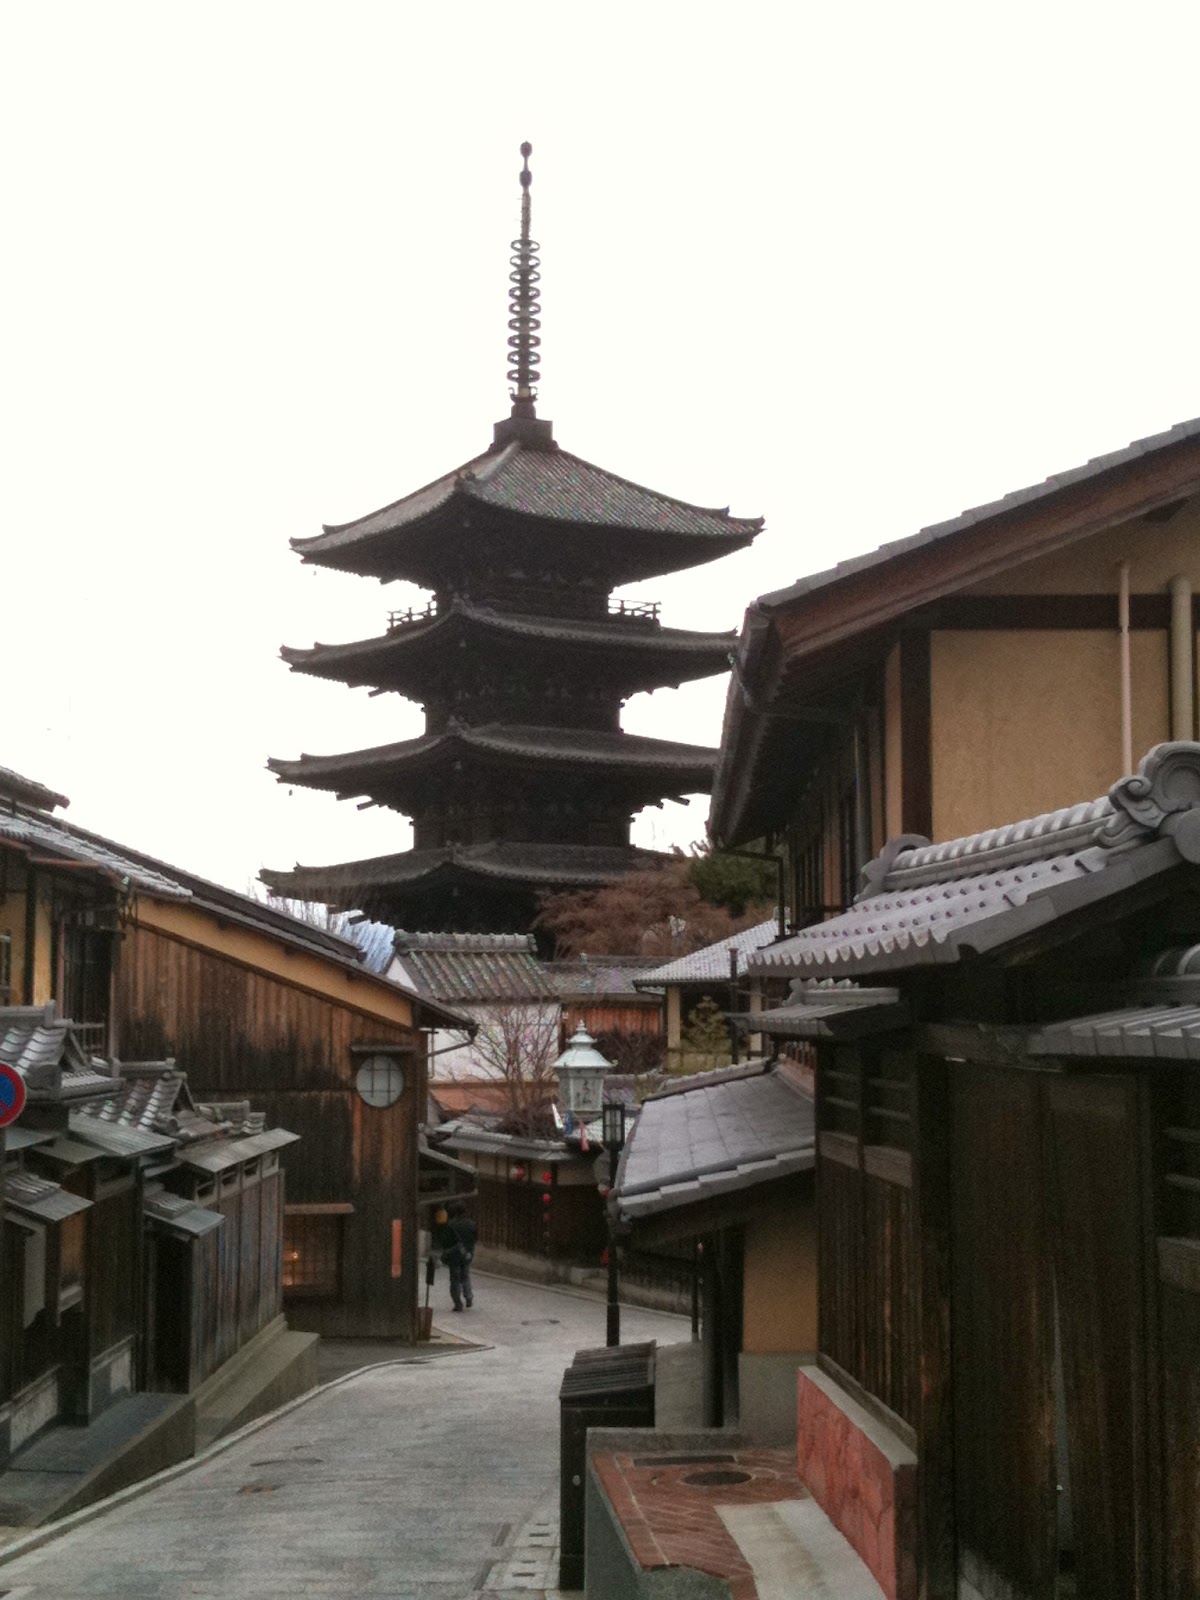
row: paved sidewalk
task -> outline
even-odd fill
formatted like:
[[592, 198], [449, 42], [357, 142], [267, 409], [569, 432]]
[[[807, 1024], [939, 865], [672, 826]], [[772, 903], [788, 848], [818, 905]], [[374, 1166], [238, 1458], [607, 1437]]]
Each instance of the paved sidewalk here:
[[[351, 1375], [243, 1436], [0, 1567], [0, 1587], [15, 1600], [76, 1600], [118, 1596], [125, 1600], [302, 1600], [360, 1596], [393, 1600], [462, 1600], [488, 1593], [542, 1594], [553, 1573], [546, 1534], [557, 1535], [558, 1386], [575, 1349], [604, 1343], [604, 1306], [574, 1293], [479, 1276], [474, 1310], [457, 1317], [436, 1308], [436, 1322], [488, 1346], [428, 1357], [418, 1353]], [[686, 1319], [625, 1307], [622, 1332], [628, 1341], [656, 1338], [665, 1343], [688, 1339]]]

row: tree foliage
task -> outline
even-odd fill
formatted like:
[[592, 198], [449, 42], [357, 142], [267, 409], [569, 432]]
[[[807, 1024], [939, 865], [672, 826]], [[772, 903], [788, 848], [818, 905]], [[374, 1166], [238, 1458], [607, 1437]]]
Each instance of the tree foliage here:
[[629, 1075], [639, 1075], [660, 1070], [664, 1063], [666, 1046], [663, 1034], [612, 1029], [596, 1034], [596, 1047], [613, 1065], [616, 1072]]
[[705, 902], [723, 907], [735, 917], [744, 916], [749, 907], [767, 906], [773, 908], [778, 891], [778, 869], [774, 860], [757, 860], [713, 849], [703, 840], [693, 845], [689, 861], [689, 878]]
[[661, 865], [633, 870], [600, 889], [550, 893], [541, 897], [538, 923], [554, 937], [559, 958], [610, 955], [636, 955], [665, 959], [689, 953], [769, 918], [773, 909], [771, 901], [745, 902], [740, 914], [734, 914], [726, 904], [715, 904], [705, 899], [693, 878], [693, 865], [701, 858], [679, 855]]

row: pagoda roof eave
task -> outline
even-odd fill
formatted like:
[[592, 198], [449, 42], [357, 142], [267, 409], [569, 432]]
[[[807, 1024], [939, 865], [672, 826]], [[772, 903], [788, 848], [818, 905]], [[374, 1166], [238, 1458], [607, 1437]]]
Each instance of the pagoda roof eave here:
[[369, 672], [447, 647], [455, 648], [460, 640], [471, 636], [552, 646], [556, 652], [611, 656], [616, 670], [626, 661], [631, 675], [640, 681], [657, 657], [667, 675], [683, 679], [713, 675], [725, 671], [738, 638], [735, 632], [713, 633], [667, 628], [638, 620], [561, 618], [505, 613], [458, 599], [431, 619], [407, 623], [374, 638], [330, 645], [317, 642], [311, 649], [282, 646], [280, 655], [292, 670], [361, 684], [378, 682]]
[[[749, 543], [763, 527], [762, 518], [732, 518], [727, 508], [706, 508], [651, 490], [560, 450], [530, 449], [513, 440], [495, 452], [488, 452], [376, 512], [344, 524], [326, 525], [320, 535], [291, 540], [292, 547], [308, 562], [387, 577], [400, 575], [406, 556], [394, 548], [396, 539], [458, 527], [471, 511], [486, 510], [531, 530], [543, 526], [561, 540], [564, 531], [575, 529], [593, 542], [598, 531], [640, 539], [660, 539], [677, 549], [675, 555], [644, 553], [652, 568], [665, 556], [668, 563], [661, 571], [698, 564]], [[381, 560], [380, 541], [390, 548]]]
[[456, 727], [441, 733], [370, 749], [330, 756], [303, 754], [296, 760], [272, 758], [266, 764], [280, 782], [330, 790], [344, 798], [395, 789], [397, 780], [416, 780], [468, 755], [495, 762], [561, 768], [601, 768], [605, 777], [659, 779], [673, 791], [706, 792], [712, 780], [718, 752], [714, 749], [629, 734], [586, 730], [489, 724], [478, 728]]
[[538, 889], [598, 887], [634, 869], [667, 864], [674, 856], [630, 846], [603, 846], [510, 842], [414, 850], [323, 867], [298, 865], [289, 871], [264, 868], [259, 876], [272, 892], [288, 897], [364, 910], [360, 897], [378, 895], [380, 891], [431, 888], [440, 882], [476, 882], [499, 886], [512, 885]]

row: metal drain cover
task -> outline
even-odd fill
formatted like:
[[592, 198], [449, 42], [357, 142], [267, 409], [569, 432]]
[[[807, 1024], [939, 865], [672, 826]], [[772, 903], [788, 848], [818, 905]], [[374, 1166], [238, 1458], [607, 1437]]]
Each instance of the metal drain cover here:
[[713, 1487], [730, 1486], [750, 1481], [752, 1474], [746, 1471], [729, 1469], [718, 1469], [687, 1474], [682, 1481], [691, 1486]]

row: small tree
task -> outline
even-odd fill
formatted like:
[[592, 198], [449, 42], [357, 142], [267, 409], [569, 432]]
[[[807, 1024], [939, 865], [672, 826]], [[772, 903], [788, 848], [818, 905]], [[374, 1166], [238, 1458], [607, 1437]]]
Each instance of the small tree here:
[[688, 1015], [686, 1025], [683, 1031], [683, 1042], [688, 1049], [700, 1054], [713, 1055], [727, 1052], [729, 1042], [728, 1025], [721, 1007], [712, 997], [705, 994]]
[[556, 1131], [551, 1106], [555, 1091], [555, 1069], [559, 1048], [559, 1020], [557, 1007], [515, 1003], [490, 1011], [481, 1018], [472, 1046], [478, 1065], [489, 1079], [503, 1083], [505, 1104], [498, 1130], [526, 1137], [546, 1137]]
[[596, 1035], [596, 1048], [611, 1062], [618, 1074], [639, 1075], [660, 1070], [665, 1060], [665, 1039], [663, 1035], [644, 1032], [629, 1032], [622, 1030], [607, 1030]]

